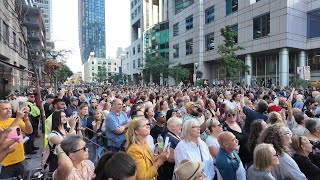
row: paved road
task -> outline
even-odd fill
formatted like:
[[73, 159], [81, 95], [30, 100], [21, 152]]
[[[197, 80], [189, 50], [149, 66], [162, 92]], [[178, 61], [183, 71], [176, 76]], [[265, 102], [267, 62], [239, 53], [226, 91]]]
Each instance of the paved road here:
[[31, 170], [39, 168], [41, 168], [41, 157], [43, 149], [43, 137], [38, 137], [40, 138], [36, 138], [34, 143], [36, 147], [39, 147], [39, 150], [37, 150], [37, 154], [27, 154], [26, 157], [26, 167], [25, 165], [26, 170]]

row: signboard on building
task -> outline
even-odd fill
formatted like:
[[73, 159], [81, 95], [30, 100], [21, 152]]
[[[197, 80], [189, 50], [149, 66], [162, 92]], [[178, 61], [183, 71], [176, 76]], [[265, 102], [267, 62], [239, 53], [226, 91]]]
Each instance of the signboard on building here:
[[297, 74], [303, 74], [303, 67], [297, 67]]
[[304, 80], [310, 80], [311, 79], [310, 70], [310, 66], [304, 66], [303, 68], [304, 76]]

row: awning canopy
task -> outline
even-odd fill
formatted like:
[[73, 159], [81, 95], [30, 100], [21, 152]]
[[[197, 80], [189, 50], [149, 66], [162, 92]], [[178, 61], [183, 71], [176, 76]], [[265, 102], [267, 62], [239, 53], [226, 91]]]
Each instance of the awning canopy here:
[[8, 62], [4, 60], [0, 59], [0, 64], [10, 67], [16, 69], [20, 71], [25, 71], [25, 67], [22, 66], [22, 67], [11, 64]]

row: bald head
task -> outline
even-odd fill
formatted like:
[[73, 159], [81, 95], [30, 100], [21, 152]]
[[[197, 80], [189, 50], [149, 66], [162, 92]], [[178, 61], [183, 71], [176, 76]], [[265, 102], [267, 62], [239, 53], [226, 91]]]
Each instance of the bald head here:
[[238, 141], [234, 135], [235, 134], [231, 134], [233, 133], [226, 131], [224, 131], [219, 134], [217, 139], [221, 147], [226, 150], [226, 151], [231, 153], [231, 152], [235, 150], [238, 145]]
[[112, 102], [112, 110], [117, 113], [119, 113], [122, 109], [122, 100], [117, 98], [113, 100], [115, 101]]

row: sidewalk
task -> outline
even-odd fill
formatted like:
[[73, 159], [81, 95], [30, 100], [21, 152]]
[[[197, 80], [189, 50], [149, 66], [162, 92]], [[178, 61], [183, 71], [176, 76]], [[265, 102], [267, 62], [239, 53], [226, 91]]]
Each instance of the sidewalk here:
[[39, 147], [39, 150], [37, 150], [37, 154], [26, 154], [26, 163], [25, 170], [33, 170], [39, 168], [41, 168], [41, 160], [43, 149], [43, 136], [41, 133], [40, 137], [35, 139], [34, 144], [37, 147]]

